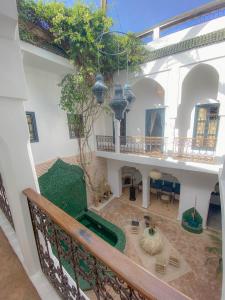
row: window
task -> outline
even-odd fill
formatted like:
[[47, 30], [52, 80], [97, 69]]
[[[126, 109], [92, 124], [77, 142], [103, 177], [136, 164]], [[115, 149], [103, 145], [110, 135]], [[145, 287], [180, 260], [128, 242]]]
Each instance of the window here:
[[195, 117], [195, 124], [194, 129], [193, 136], [195, 139], [193, 143], [194, 148], [214, 150], [216, 146], [217, 139], [217, 135], [219, 120], [218, 111], [219, 113], [219, 105], [217, 104], [206, 104], [204, 105], [200, 105], [196, 106]]
[[74, 114], [67, 114], [68, 123], [69, 133], [70, 138], [72, 139], [82, 137], [80, 138], [84, 137], [84, 131], [83, 133], [84, 128], [83, 121], [83, 117], [82, 115]]
[[39, 139], [37, 130], [35, 114], [34, 112], [26, 112], [26, 114], [28, 126], [30, 137], [30, 141], [31, 143], [38, 142], [39, 142]]

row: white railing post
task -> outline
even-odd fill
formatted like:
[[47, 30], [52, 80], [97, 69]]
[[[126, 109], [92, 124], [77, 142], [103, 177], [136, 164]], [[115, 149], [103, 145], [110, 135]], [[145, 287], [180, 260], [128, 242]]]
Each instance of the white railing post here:
[[116, 153], [120, 153], [120, 121], [116, 119], [114, 119], [115, 139], [115, 151]]

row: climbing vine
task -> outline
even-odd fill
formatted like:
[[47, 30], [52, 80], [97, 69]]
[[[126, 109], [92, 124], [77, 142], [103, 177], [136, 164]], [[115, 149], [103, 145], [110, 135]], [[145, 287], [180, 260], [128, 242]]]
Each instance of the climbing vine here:
[[[63, 110], [72, 115], [82, 115], [82, 123], [80, 118], [73, 118], [74, 125], [81, 132], [78, 135], [78, 142], [80, 158], [80, 163], [85, 173], [92, 192], [96, 194], [98, 191], [98, 187], [89, 174], [87, 165], [91, 160], [91, 156], [92, 150], [89, 144], [91, 136], [93, 132], [93, 125], [103, 111], [107, 111], [107, 105], [99, 106], [96, 102], [92, 95], [91, 88], [94, 83], [96, 73], [101, 73], [104, 77], [109, 86], [112, 82], [113, 73], [118, 69], [125, 69], [127, 65], [127, 56], [130, 69], [134, 69], [146, 59], [148, 52], [139, 40], [135, 38], [134, 34], [121, 35], [116, 33], [99, 38], [103, 32], [109, 32], [113, 24], [113, 20], [105, 15], [104, 11], [93, 6], [89, 6], [81, 2], [77, 2], [71, 7], [66, 7], [64, 3], [52, 1], [49, 2], [29, 0], [19, 0], [18, 6], [20, 25], [20, 38], [31, 43], [38, 40], [44, 43], [47, 39], [48, 44], [57, 47], [65, 53], [69, 59], [73, 62], [75, 69], [74, 73], [66, 75], [60, 84], [61, 88], [61, 94], [60, 105]], [[102, 54], [102, 51], [107, 52], [117, 52], [119, 49], [126, 50], [127, 55], [121, 55], [118, 60], [113, 56]], [[41, 29], [41, 33], [37, 34], [37, 28]], [[35, 34], [39, 36], [34, 37]]]

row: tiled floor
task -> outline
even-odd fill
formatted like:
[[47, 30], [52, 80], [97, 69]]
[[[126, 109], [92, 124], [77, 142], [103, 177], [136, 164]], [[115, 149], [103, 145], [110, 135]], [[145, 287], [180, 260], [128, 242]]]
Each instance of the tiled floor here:
[[8, 241], [3, 233], [0, 228], [0, 300], [41, 300], [37, 292], [30, 281], [16, 255], [12, 249]]
[[[178, 215], [179, 202], [178, 200], [174, 200], [169, 204], [162, 203], [159, 199], [157, 199], [155, 194], [151, 193], [150, 196], [150, 206], [145, 210], [154, 213], [159, 214], [162, 216], [176, 220]], [[136, 200], [134, 201], [129, 201], [129, 204], [134, 206], [137, 207], [142, 208], [142, 192], [137, 192], [137, 189], [136, 192]], [[121, 201], [127, 202], [129, 198], [129, 192], [128, 188], [124, 188], [122, 192], [122, 196], [120, 198]]]
[[[132, 202], [128, 200], [127, 195], [123, 195], [121, 198], [117, 198], [113, 200], [102, 209], [100, 213], [103, 217], [122, 228], [125, 232], [129, 221], [134, 216], [142, 220], [145, 213], [150, 213], [155, 224], [162, 232], [172, 245], [180, 254], [190, 267], [190, 271], [176, 279], [168, 282], [169, 284], [186, 294], [195, 300], [219, 300], [221, 291], [221, 279], [216, 273], [216, 259], [213, 264], [206, 264], [207, 257], [212, 256], [206, 249], [207, 245], [212, 247], [213, 243], [208, 231], [204, 231], [200, 236], [184, 231], [170, 210], [168, 214], [171, 218], [166, 218], [161, 215], [168, 213], [167, 210], [166, 205], [160, 210], [160, 216], [156, 216], [157, 208], [157, 204], [155, 204], [153, 199], [150, 209], [146, 210], [140, 207], [139, 202]], [[133, 259], [136, 263], [141, 264], [141, 260], [137, 253], [132, 245], [127, 243], [125, 251], [126, 255]]]

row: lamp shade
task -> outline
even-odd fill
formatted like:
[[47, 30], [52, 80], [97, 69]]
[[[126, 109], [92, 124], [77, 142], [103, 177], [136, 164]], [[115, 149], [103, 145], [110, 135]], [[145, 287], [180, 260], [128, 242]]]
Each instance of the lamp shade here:
[[102, 104], [104, 102], [104, 98], [107, 88], [108, 87], [104, 84], [103, 77], [101, 74], [98, 74], [96, 77], [96, 81], [93, 87], [92, 88], [93, 94], [95, 95], [97, 102], [97, 103]]
[[159, 180], [162, 176], [161, 172], [157, 170], [152, 170], [149, 174], [150, 177], [155, 180]]
[[124, 87], [124, 94], [125, 98], [128, 102], [128, 105], [127, 110], [129, 111], [133, 102], [134, 102], [135, 98], [135, 96], [133, 92], [130, 84], [125, 84]]
[[119, 84], [115, 84], [114, 89], [114, 96], [110, 103], [109, 104], [110, 107], [113, 111], [115, 115], [115, 118], [120, 121], [124, 118], [124, 113], [127, 107], [128, 103], [123, 97], [123, 90], [121, 85]]

